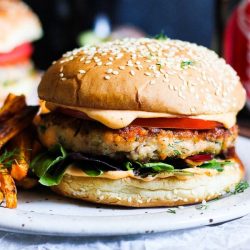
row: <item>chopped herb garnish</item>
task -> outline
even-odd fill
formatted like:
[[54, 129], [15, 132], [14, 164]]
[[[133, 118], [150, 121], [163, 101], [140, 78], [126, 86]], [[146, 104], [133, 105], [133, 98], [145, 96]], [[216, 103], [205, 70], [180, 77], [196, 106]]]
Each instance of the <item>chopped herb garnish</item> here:
[[187, 61], [182, 61], [180, 67], [181, 65], [182, 70], [183, 69], [186, 67], [190, 66], [194, 64], [194, 62], [190, 60], [185, 60]]
[[16, 160], [15, 157], [17, 155], [18, 151], [19, 150], [15, 149], [11, 151], [5, 150], [0, 156], [0, 163], [2, 166], [2, 168], [10, 168], [15, 160]]
[[200, 204], [195, 207], [197, 210], [206, 210], [208, 208], [208, 204]]
[[162, 32], [156, 35], [155, 36], [154, 38], [158, 40], [166, 40], [169, 38], [163, 33], [165, 32], [161, 31]]
[[235, 194], [244, 192], [248, 187], [249, 189], [249, 185], [247, 181], [242, 181], [236, 185], [234, 191], [230, 193]]
[[173, 151], [175, 155], [176, 156], [181, 155], [181, 152], [178, 150], [173, 150]]
[[133, 167], [131, 162], [126, 162], [125, 165], [126, 170], [133, 170]]
[[168, 209], [167, 212], [167, 213], [176, 214], [176, 210], [172, 209]]

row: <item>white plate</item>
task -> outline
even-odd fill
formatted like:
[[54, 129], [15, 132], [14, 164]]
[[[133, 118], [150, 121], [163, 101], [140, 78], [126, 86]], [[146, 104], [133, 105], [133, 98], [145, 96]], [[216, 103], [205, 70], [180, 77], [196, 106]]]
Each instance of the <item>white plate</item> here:
[[[182, 208], [175, 208], [176, 214], [170, 213], [168, 208], [135, 209], [96, 205], [63, 198], [55, 195], [51, 191], [27, 192], [20, 192], [18, 198], [18, 208], [13, 210], [0, 207], [0, 229], [7, 231], [35, 234], [70, 236], [96, 236], [119, 235], [158, 232], [195, 227], [205, 225], [218, 223], [244, 216], [250, 212], [250, 188], [243, 193], [223, 198], [215, 201], [209, 202], [207, 210], [199, 210], [195, 205]], [[250, 145], [250, 140], [241, 137], [238, 141], [237, 150], [245, 166], [250, 169], [249, 151]]]

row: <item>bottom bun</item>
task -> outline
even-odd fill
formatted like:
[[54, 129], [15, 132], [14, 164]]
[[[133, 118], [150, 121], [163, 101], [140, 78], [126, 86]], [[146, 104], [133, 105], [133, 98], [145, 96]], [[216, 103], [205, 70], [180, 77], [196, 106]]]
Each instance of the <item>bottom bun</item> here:
[[210, 200], [218, 197], [229, 191], [234, 189], [235, 185], [240, 182], [244, 175], [244, 169], [240, 164], [235, 162], [233, 165], [225, 166], [223, 172], [212, 171], [201, 171], [201, 173], [181, 179], [173, 176], [165, 178], [156, 178], [150, 181], [129, 177], [118, 179], [111, 179], [100, 177], [96, 177], [74, 176], [67, 173], [64, 176], [60, 184], [52, 187], [54, 191], [65, 196], [92, 202], [112, 205], [116, 205], [134, 207], [148, 207], [171, 206], [176, 206], [197, 203], [206, 200]]

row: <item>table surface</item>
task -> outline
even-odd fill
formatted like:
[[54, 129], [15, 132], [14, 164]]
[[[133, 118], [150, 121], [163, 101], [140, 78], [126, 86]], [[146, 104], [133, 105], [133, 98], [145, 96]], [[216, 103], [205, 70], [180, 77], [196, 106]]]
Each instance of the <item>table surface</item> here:
[[187, 230], [181, 230], [155, 234], [139, 235], [129, 236], [103, 237], [63, 237], [30, 235], [11, 233], [0, 231], [0, 239], [1, 245], [0, 249], [4, 249], [13, 250], [11, 249], [26, 250], [36, 249], [43, 250], [56, 250], [65, 249], [69, 250], [73, 249], [90, 250], [95, 250], [99, 249], [104, 250], [115, 249], [130, 250], [128, 249], [145, 250], [149, 250], [160, 249], [165, 250], [169, 249], [173, 250], [178, 249], [227, 249], [250, 249], [250, 214], [246, 216], [235, 220], [218, 225], [201, 227]]

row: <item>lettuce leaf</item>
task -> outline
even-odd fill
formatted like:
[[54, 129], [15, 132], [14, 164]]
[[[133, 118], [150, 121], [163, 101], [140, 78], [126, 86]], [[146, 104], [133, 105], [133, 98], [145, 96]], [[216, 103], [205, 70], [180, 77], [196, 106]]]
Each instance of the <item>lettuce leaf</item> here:
[[66, 162], [67, 156], [68, 154], [60, 144], [57, 144], [46, 152], [43, 153], [34, 158], [34, 159], [31, 163], [30, 167], [34, 174], [38, 176], [39, 177], [39, 181], [42, 185], [49, 186], [57, 185], [59, 184], [68, 165], [69, 164], [65, 164]]
[[229, 161], [219, 161], [215, 159], [213, 159], [209, 161], [204, 163], [205, 164], [200, 165], [199, 168], [215, 169], [216, 170], [219, 172], [222, 172], [224, 170], [224, 166], [229, 165], [230, 165], [233, 163]]
[[[59, 143], [45, 152], [38, 155], [31, 163], [30, 167], [32, 171], [35, 175], [39, 177], [39, 181], [42, 185], [49, 186], [58, 185], [61, 181], [66, 170], [69, 165], [73, 163], [89, 176], [98, 176], [104, 173], [102, 171], [113, 170], [120, 170], [120, 169], [105, 161], [78, 153], [74, 152], [68, 153]], [[88, 164], [82, 164], [86, 162]]]
[[[186, 171], [182, 169], [176, 169], [174, 165], [163, 162], [156, 162], [142, 163], [137, 161], [133, 162], [128, 161], [124, 163], [124, 161], [115, 161], [107, 157], [93, 156], [77, 152], [67, 152], [59, 143], [45, 152], [37, 156], [31, 163], [30, 167], [32, 171], [35, 175], [39, 177], [39, 181], [42, 185], [49, 186], [58, 185], [61, 181], [66, 170], [69, 165], [73, 164], [79, 168], [89, 176], [93, 176], [92, 177], [101, 175], [105, 171], [117, 171], [119, 170], [124, 171], [131, 170], [135, 173], [133, 174], [143, 177], [150, 175], [155, 175], [162, 172], [169, 172], [174, 173], [180, 175], [193, 175], [193, 173]], [[206, 162], [198, 167], [202, 168], [206, 168], [215, 169], [221, 173], [224, 169], [224, 165], [233, 164], [229, 161], [219, 161], [215, 159]]]

